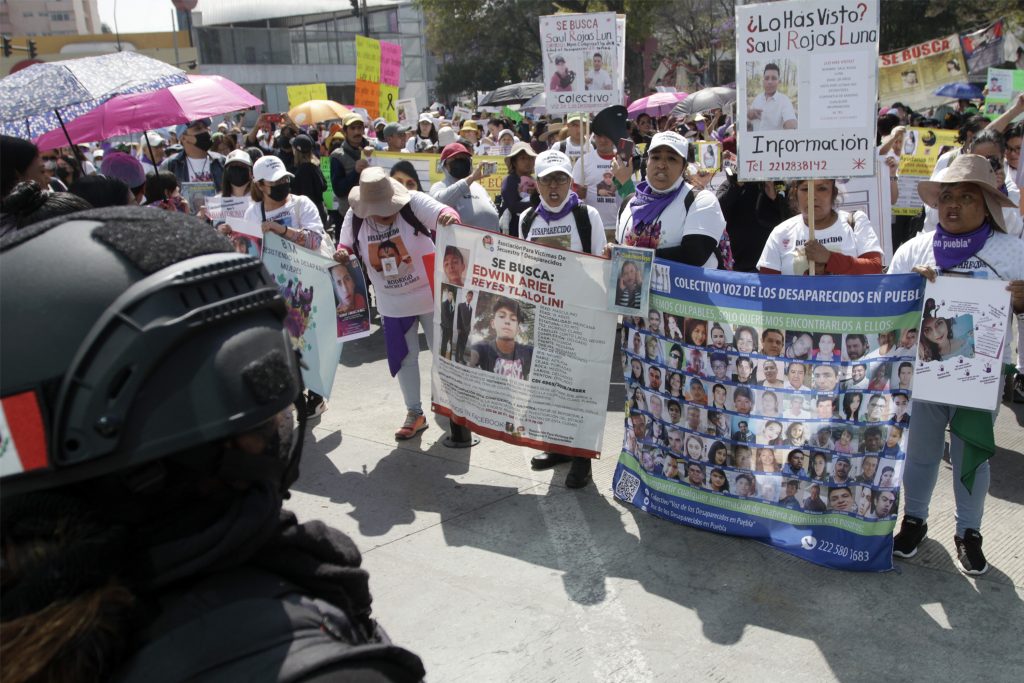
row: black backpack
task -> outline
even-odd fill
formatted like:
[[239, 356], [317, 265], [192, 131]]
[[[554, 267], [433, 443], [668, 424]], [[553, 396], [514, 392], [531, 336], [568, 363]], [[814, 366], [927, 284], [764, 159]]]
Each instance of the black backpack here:
[[161, 602], [163, 608], [160, 617], [141, 634], [142, 645], [111, 679], [116, 683], [170, 683], [184, 680], [201, 683], [235, 680], [284, 682], [305, 680], [310, 674], [351, 664], [402, 672], [401, 680], [419, 680], [423, 675], [422, 663], [415, 654], [393, 644], [376, 622], [372, 622], [373, 633], [366, 634], [342, 609], [326, 601], [306, 596], [303, 590], [278, 576], [261, 570], [244, 568], [211, 576], [184, 591], [166, 596]]
[[[574, 218], [577, 230], [579, 234], [584, 253], [589, 253], [591, 243], [592, 227], [586, 204], [581, 202], [572, 208], [572, 214]], [[532, 207], [527, 210], [521, 226], [520, 233], [520, 239], [527, 239], [533, 223], [537, 214], [537, 207]]]

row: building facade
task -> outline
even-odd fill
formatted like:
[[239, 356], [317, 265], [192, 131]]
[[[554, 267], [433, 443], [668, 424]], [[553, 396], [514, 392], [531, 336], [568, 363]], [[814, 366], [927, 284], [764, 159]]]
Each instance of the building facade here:
[[[278, 2], [274, 5], [257, 2], [235, 3], [229, 0], [201, 5], [198, 10], [191, 14], [200, 73], [219, 74], [241, 85], [263, 100], [268, 111], [288, 110], [287, 85], [325, 82], [329, 98], [342, 103], [353, 103], [356, 62], [355, 37], [360, 34], [401, 45], [404, 50], [400, 98], [414, 98], [420, 108], [430, 105], [436, 73], [433, 61], [427, 58], [424, 16], [409, 0], [365, 0], [358, 15], [346, 2], [303, 2], [304, 14], [294, 14], [294, 4]], [[343, 10], [315, 11], [346, 6]], [[281, 17], [282, 9], [292, 13]]]
[[97, 0], [0, 0], [0, 33], [7, 35], [30, 36], [90, 35], [101, 33], [101, 27]]

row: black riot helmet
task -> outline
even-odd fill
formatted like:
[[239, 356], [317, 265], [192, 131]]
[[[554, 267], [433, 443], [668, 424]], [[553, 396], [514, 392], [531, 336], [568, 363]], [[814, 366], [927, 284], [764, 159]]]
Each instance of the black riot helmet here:
[[[3, 497], [39, 491], [116, 472], [134, 471], [173, 454], [186, 453], [262, 425], [296, 401], [301, 391], [300, 365], [283, 324], [286, 308], [277, 286], [258, 260], [235, 252], [227, 240], [196, 219], [137, 206], [88, 210], [29, 226], [0, 240], [0, 483]], [[302, 430], [298, 442], [273, 474], [285, 489], [295, 479]]]

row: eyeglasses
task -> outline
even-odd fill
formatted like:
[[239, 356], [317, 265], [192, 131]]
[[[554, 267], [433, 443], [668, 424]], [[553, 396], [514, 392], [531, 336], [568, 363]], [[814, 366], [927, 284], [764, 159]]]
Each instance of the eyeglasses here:
[[561, 174], [557, 174], [536, 179], [538, 184], [544, 186], [564, 186], [570, 183], [570, 179], [567, 175]]

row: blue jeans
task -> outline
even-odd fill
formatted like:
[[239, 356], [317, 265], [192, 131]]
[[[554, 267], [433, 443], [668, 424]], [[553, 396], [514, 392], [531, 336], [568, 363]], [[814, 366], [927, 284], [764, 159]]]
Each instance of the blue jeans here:
[[[944, 448], [945, 430], [958, 408], [951, 405], [921, 401], [914, 399], [907, 456], [903, 480], [906, 515], [927, 520], [929, 505], [936, 482]], [[990, 483], [990, 468], [988, 460], [976, 470], [973, 492], [969, 492], [961, 481], [964, 445], [963, 441], [951, 433], [950, 438], [950, 454], [953, 470], [953, 481], [956, 513], [956, 535], [963, 538], [966, 529], [973, 529], [980, 532], [985, 500]], [[995, 420], [995, 411], [991, 414]]]
[[398, 380], [407, 411], [421, 414], [423, 413], [420, 395], [421, 387], [418, 358], [419, 354], [419, 326], [423, 327], [427, 341], [428, 349], [432, 348], [434, 330], [433, 325], [434, 316], [434, 312], [418, 315], [418, 323], [414, 323], [406, 333], [405, 338], [409, 351], [403, 360], [396, 376]]

